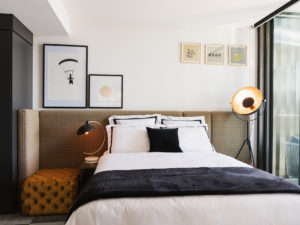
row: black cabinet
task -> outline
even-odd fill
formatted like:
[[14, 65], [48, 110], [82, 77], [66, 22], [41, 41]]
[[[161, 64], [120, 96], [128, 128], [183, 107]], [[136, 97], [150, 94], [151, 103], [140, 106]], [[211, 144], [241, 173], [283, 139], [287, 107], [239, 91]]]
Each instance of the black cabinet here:
[[18, 198], [17, 183], [17, 110], [26, 108], [28, 109], [32, 108], [32, 53], [33, 35], [17, 18], [10, 14], [0, 14], [0, 100], [1, 115], [0, 142], [0, 213], [6, 213], [13, 212], [17, 207]]

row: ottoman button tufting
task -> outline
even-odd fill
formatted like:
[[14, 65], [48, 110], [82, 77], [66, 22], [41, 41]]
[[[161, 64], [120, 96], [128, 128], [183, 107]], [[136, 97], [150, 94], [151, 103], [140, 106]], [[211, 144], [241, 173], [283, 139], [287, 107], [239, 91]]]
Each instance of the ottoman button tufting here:
[[77, 198], [78, 191], [79, 169], [51, 169], [47, 170], [41, 170], [26, 179], [22, 187], [21, 202], [21, 209], [23, 214], [28, 215], [38, 215], [61, 214], [67, 214], [74, 203], [76, 196]]

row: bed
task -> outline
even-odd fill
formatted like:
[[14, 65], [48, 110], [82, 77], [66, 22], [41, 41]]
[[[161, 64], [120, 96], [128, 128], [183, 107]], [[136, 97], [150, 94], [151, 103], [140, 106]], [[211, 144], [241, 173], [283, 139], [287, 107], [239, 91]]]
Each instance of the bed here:
[[[239, 120], [230, 112], [186, 111], [182, 112], [174, 111], [134, 111], [114, 110], [110, 111], [100, 110], [20, 110], [18, 116], [18, 180], [20, 187], [26, 178], [40, 169], [65, 168], [79, 168], [85, 156], [81, 153], [86, 151], [87, 146], [96, 149], [98, 145], [99, 133], [95, 133], [89, 144], [86, 139], [77, 136], [76, 131], [85, 120], [93, 120], [108, 124], [108, 119], [113, 115], [127, 116], [134, 115], [159, 114], [183, 118], [205, 116], [205, 122], [208, 127], [207, 134], [217, 152], [206, 152], [172, 153], [146, 153], [141, 150], [142, 145], [138, 146], [130, 146], [136, 151], [129, 153], [109, 154], [101, 157], [95, 176], [107, 173], [114, 173], [118, 171], [128, 172], [142, 169], [146, 170], [176, 168], [182, 169], [197, 168], [241, 168], [252, 169], [249, 165], [233, 159], [246, 135], [246, 124]], [[75, 209], [66, 222], [68, 225], [81, 224], [98, 224], [103, 225], [134, 224], [176, 224], [180, 225], [195, 224], [265, 224], [290, 224], [288, 225], [299, 224], [298, 214], [300, 201], [298, 194], [294, 193], [228, 194], [224, 195], [220, 194], [194, 195], [147, 197], [127, 197], [111, 198], [94, 200]], [[249, 161], [248, 151], [243, 151], [238, 159], [245, 162]], [[122, 144], [112, 150], [120, 150], [122, 146], [130, 147], [128, 144]], [[187, 146], [192, 142], [185, 142]]]
[[[80, 207], [76, 210], [72, 214], [66, 224], [71, 225], [85, 224], [104, 225], [114, 224], [115, 225], [144, 225], [155, 225], [159, 224], [170, 225], [200, 224], [211, 225], [222, 224], [257, 225], [262, 224], [295, 225], [299, 223], [298, 213], [300, 208], [300, 194], [292, 194], [284, 193], [282, 194], [258, 194], [236, 195], [213, 195], [191, 196], [160, 197], [130, 198], [115, 198], [92, 201]], [[111, 170], [127, 170], [140, 169], [163, 168], [204, 167], [251, 167], [232, 158], [218, 153], [213, 152], [200, 154], [196, 153], [142, 153], [108, 154], [101, 158], [99, 162], [95, 173], [99, 173]]]
[[[189, 149], [181, 152], [146, 152], [141, 148], [148, 148], [142, 139], [146, 137], [139, 127], [139, 142], [130, 147], [129, 140], [124, 137], [122, 133], [126, 133], [130, 137], [132, 131], [126, 126], [119, 126], [120, 130], [109, 133], [110, 127], [108, 130], [110, 154], [106, 154], [100, 159], [94, 175], [85, 187], [72, 209], [66, 224], [71, 225], [85, 224], [104, 225], [155, 225], [159, 224], [170, 225], [184, 225], [203, 224], [207, 225], [234, 224], [244, 225], [257, 224], [269, 224], [288, 225], [299, 224], [298, 214], [300, 207], [300, 188], [296, 185], [286, 182], [281, 179], [262, 171], [253, 168], [247, 164], [225, 155], [216, 152], [203, 142], [197, 144], [197, 150], [191, 148], [190, 140], [185, 146], [181, 145], [182, 149]], [[172, 124], [169, 129], [178, 129], [178, 124]], [[118, 135], [123, 136], [116, 141]], [[115, 141], [118, 147], [113, 147]], [[156, 127], [158, 131], [164, 130]], [[178, 139], [183, 140], [181, 135]]]

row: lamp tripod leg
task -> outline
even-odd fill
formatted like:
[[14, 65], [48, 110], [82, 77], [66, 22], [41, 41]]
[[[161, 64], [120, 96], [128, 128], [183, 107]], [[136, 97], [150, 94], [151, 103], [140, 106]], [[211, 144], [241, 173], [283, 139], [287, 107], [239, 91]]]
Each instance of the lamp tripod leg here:
[[235, 158], [237, 159], [241, 152], [243, 148], [247, 141], [247, 139], [245, 139], [241, 147], [238, 152], [238, 153]]
[[247, 138], [247, 143], [249, 151], [250, 159], [252, 166], [256, 167], [255, 166], [255, 162], [252, 149], [251, 143], [249, 138]]

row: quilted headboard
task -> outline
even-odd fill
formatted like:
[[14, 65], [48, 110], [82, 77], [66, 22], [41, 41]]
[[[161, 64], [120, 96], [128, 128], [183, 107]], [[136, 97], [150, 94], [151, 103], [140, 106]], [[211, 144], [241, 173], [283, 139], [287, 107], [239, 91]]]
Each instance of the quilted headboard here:
[[[96, 149], [100, 141], [98, 132], [93, 132], [92, 136], [77, 136], [76, 133], [79, 126], [87, 120], [93, 120], [108, 124], [107, 118], [112, 115], [123, 115], [159, 113], [164, 115], [181, 116], [195, 116], [204, 115], [209, 128], [209, 135], [216, 151], [234, 157], [246, 136], [246, 123], [238, 119], [230, 112], [187, 111], [185, 112], [173, 111], [129, 111], [117, 110], [113, 111], [93, 110], [43, 110], [39, 111], [31, 110], [20, 110], [18, 116], [18, 147], [19, 181], [21, 182], [39, 169], [60, 168], [79, 168], [80, 165], [84, 158], [83, 152]], [[246, 162], [249, 162], [249, 155], [246, 149], [240, 155], [239, 159]]]

